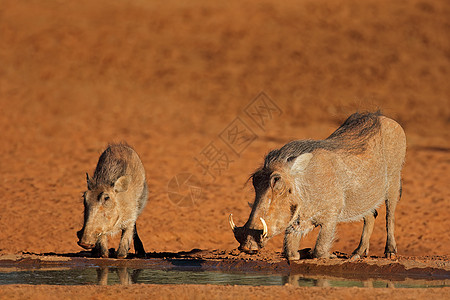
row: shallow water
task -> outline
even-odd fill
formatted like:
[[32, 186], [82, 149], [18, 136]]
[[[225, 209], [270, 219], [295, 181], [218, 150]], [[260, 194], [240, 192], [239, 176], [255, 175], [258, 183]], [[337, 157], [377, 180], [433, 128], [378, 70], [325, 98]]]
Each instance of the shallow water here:
[[310, 277], [299, 275], [262, 274], [254, 273], [240, 273], [209, 271], [136, 269], [112, 267], [110, 268], [91, 267], [82, 269], [16, 271], [10, 272], [0, 272], [0, 284], [62, 285], [106, 285], [121, 284], [125, 285], [132, 284], [197, 284], [230, 285], [273, 286], [278, 286], [288, 284], [295, 286], [344, 287], [405, 288], [422, 288], [450, 286], [450, 280], [418, 280], [408, 279], [401, 281], [393, 281], [380, 279], [364, 280], [347, 279], [332, 277]]

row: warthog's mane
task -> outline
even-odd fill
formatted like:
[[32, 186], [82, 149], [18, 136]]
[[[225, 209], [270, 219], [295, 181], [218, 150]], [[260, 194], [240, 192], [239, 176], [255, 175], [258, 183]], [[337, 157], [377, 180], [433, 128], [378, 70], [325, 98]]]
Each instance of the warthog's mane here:
[[98, 162], [97, 166], [94, 172], [94, 175], [92, 180], [95, 185], [113, 185], [117, 180], [117, 179], [126, 174], [126, 171], [128, 167], [128, 162], [131, 158], [131, 154], [130, 147], [125, 144], [115, 144], [109, 146], [101, 155]]
[[265, 158], [264, 165], [255, 171], [250, 177], [253, 181], [254, 185], [262, 185], [267, 186], [267, 182], [276, 165], [290, 164], [296, 157], [305, 153], [310, 153], [317, 149], [324, 149], [330, 151], [344, 151], [350, 154], [356, 154], [363, 153], [366, 149], [367, 143], [369, 139], [379, 132], [381, 127], [379, 118], [382, 114], [379, 111], [374, 113], [364, 112], [366, 113], [354, 113], [334, 132], [327, 138], [323, 140], [302, 140], [292, 141], [280, 148], [269, 152]]

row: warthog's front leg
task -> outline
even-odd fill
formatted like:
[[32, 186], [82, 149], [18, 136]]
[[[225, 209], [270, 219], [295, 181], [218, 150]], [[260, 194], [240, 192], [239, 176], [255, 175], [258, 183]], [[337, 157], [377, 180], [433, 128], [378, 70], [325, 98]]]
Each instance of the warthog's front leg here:
[[297, 230], [291, 229], [293, 227], [289, 227], [286, 231], [284, 239], [283, 250], [283, 255], [289, 260], [298, 260], [300, 259], [300, 255], [299, 251], [301, 236], [302, 238], [302, 234], [301, 232]]
[[315, 258], [332, 258], [335, 256], [330, 255], [330, 250], [334, 239], [335, 231], [336, 226], [337, 222], [333, 220], [334, 221], [329, 221], [324, 223], [320, 225], [321, 227], [312, 256]]
[[109, 256], [108, 243], [107, 236], [103, 234], [101, 235], [100, 235], [94, 247], [91, 252], [93, 257], [97, 257], [108, 258]]
[[117, 258], [125, 258], [127, 257], [131, 242], [133, 237], [134, 231], [134, 224], [133, 224], [122, 230], [122, 234], [117, 253]]
[[284, 242], [283, 247], [283, 255], [289, 260], [300, 260], [300, 255], [299, 251], [301, 238], [314, 228], [316, 226], [310, 221], [300, 221], [298, 218], [293, 224], [289, 225], [285, 232]]

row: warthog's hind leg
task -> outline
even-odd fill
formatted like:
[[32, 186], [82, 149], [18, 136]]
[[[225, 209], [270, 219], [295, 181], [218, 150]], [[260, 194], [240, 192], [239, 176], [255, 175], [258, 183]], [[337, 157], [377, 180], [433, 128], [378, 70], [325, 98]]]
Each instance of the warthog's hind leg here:
[[397, 180], [393, 180], [393, 181], [389, 189], [387, 194], [386, 205], [386, 225], [387, 237], [385, 249], [385, 256], [392, 259], [396, 258], [397, 248], [394, 235], [395, 218], [394, 215], [397, 203], [401, 196], [402, 189], [400, 176], [398, 176]]
[[369, 241], [373, 230], [375, 219], [378, 214], [376, 210], [372, 213], [370, 213], [364, 217], [364, 224], [360, 242], [358, 247], [353, 251], [352, 256], [350, 259], [354, 260], [368, 255], [369, 251]]
[[137, 232], [136, 224], [135, 223], [134, 230], [133, 239], [134, 243], [135, 253], [138, 257], [145, 257], [146, 255], [146, 253], [144, 249], [143, 244]]

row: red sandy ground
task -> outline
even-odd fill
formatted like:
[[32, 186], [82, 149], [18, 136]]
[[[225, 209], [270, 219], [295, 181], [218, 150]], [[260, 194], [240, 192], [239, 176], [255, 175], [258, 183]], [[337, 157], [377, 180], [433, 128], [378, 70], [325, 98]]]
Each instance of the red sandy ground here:
[[[450, 255], [449, 215], [450, 117], [450, 50], [449, 27], [450, 3], [446, 1], [316, 1], [229, 1], [221, 3], [206, 1], [190, 1], [184, 4], [170, 0], [155, 4], [144, 1], [125, 2], [95, 1], [32, 1], [22, 2], [3, 0], [0, 9], [0, 224], [0, 255], [24, 253], [73, 253], [81, 250], [76, 244], [76, 232], [82, 225], [82, 193], [85, 188], [85, 172], [92, 173], [99, 155], [109, 142], [126, 141], [138, 151], [146, 168], [150, 192], [149, 204], [138, 221], [138, 228], [147, 251], [178, 251], [196, 248], [230, 250], [238, 247], [226, 220], [231, 211], [238, 226], [245, 222], [250, 210], [247, 204], [253, 197], [250, 185], [244, 186], [249, 174], [259, 165], [267, 152], [293, 139], [324, 139], [349, 115], [358, 110], [381, 110], [404, 126], [408, 140], [407, 158], [403, 174], [403, 196], [396, 212], [396, 236], [400, 255]], [[317, 298], [357, 296], [364, 299], [375, 295], [372, 289], [316, 289], [182, 286], [172, 287], [137, 286], [132, 288], [110, 287], [51, 287], [51, 294], [58, 298], [73, 298], [90, 293], [96, 298], [149, 295], [210, 297], [207, 295], [276, 296], [313, 295]], [[174, 204], [167, 195], [168, 182], [181, 171], [194, 174], [202, 184], [202, 197], [184, 208]], [[220, 140], [219, 135], [239, 115], [258, 137], [238, 157]], [[245, 115], [244, 108], [263, 90], [283, 112], [267, 121], [264, 131]], [[214, 180], [204, 175], [195, 159], [212, 142], [233, 160]], [[334, 250], [349, 253], [358, 245], [362, 222], [339, 225]], [[438, 298], [449, 294], [446, 289], [421, 291], [375, 291], [380, 298]], [[371, 254], [382, 256], [385, 242], [384, 211], [381, 207], [371, 241]], [[2, 293], [24, 298], [40, 293], [44, 297], [50, 287], [2, 286]], [[267, 251], [280, 251], [282, 236], [268, 243]], [[313, 247], [317, 231], [313, 231], [304, 241], [302, 247]]]

